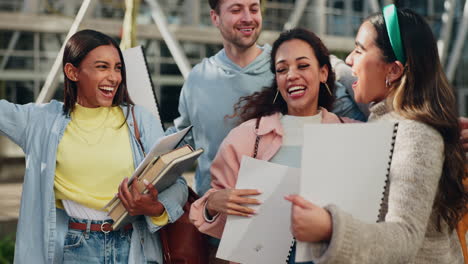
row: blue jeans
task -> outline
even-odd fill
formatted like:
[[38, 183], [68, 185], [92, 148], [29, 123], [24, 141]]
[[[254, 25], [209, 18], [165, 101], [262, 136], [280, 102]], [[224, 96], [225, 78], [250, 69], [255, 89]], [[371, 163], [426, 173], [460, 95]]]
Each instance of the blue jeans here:
[[[124, 230], [123, 228], [119, 230], [106, 233], [99, 231], [93, 231], [69, 229], [65, 238], [64, 249], [64, 263], [68, 264], [91, 263], [107, 264], [128, 263], [128, 258], [130, 246], [132, 230]], [[93, 224], [102, 224], [104, 221], [87, 220], [72, 218], [71, 217], [70, 222], [86, 223], [90, 222]]]
[[294, 242], [293, 246], [290, 250], [290, 255], [287, 263], [290, 264], [315, 264], [312, 262], [295, 262], [296, 245], [296, 240], [294, 240]]

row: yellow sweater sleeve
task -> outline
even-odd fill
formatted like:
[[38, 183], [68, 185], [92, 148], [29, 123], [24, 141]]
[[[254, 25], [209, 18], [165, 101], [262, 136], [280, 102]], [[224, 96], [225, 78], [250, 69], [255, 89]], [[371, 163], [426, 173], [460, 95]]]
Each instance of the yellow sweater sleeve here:
[[163, 214], [159, 216], [153, 217], [151, 217], [151, 220], [153, 224], [159, 226], [163, 226], [167, 224], [169, 220], [169, 218], [168, 214], [166, 210], [164, 210]]

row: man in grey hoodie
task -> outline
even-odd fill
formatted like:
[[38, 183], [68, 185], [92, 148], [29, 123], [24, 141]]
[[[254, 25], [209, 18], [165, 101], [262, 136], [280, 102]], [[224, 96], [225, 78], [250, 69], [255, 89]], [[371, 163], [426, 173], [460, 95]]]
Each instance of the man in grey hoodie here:
[[[193, 125], [192, 137], [186, 138], [186, 142], [197, 148], [203, 148], [206, 152], [199, 158], [195, 179], [195, 190], [201, 197], [210, 187], [211, 178], [209, 169], [221, 143], [231, 129], [238, 124], [237, 118], [224, 118], [233, 113], [233, 105], [243, 96], [249, 95], [271, 84], [274, 77], [270, 70], [270, 55], [271, 47], [267, 44], [260, 46], [256, 43], [262, 28], [261, 0], [209, 0], [211, 10], [210, 14], [212, 22], [219, 30], [223, 39], [223, 49], [213, 56], [205, 59], [194, 67], [184, 85], [181, 92], [179, 102], [179, 110], [180, 116], [174, 122], [176, 130], [180, 130], [188, 126]], [[337, 97], [334, 112], [340, 115], [356, 119], [365, 119], [365, 117], [359, 110], [342, 85], [338, 85], [336, 93]]]

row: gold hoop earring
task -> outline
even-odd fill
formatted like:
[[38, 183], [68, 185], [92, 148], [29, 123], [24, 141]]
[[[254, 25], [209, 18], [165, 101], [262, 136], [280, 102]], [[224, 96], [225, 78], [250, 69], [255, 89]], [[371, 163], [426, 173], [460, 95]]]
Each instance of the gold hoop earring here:
[[279, 92], [278, 88], [273, 101], [272, 104], [275, 104], [275, 102], [277, 98]]
[[334, 96], [333, 95], [327, 83], [326, 82], [322, 82], [322, 84], [324, 84], [326, 88], [326, 89], [328, 92], [330, 96]]

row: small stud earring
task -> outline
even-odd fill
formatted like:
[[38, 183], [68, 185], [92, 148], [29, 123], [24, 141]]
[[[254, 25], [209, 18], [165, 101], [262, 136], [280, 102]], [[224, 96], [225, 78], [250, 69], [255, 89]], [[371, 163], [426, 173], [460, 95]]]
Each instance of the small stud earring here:
[[391, 86], [391, 83], [386, 77], [385, 84], [387, 88]]

